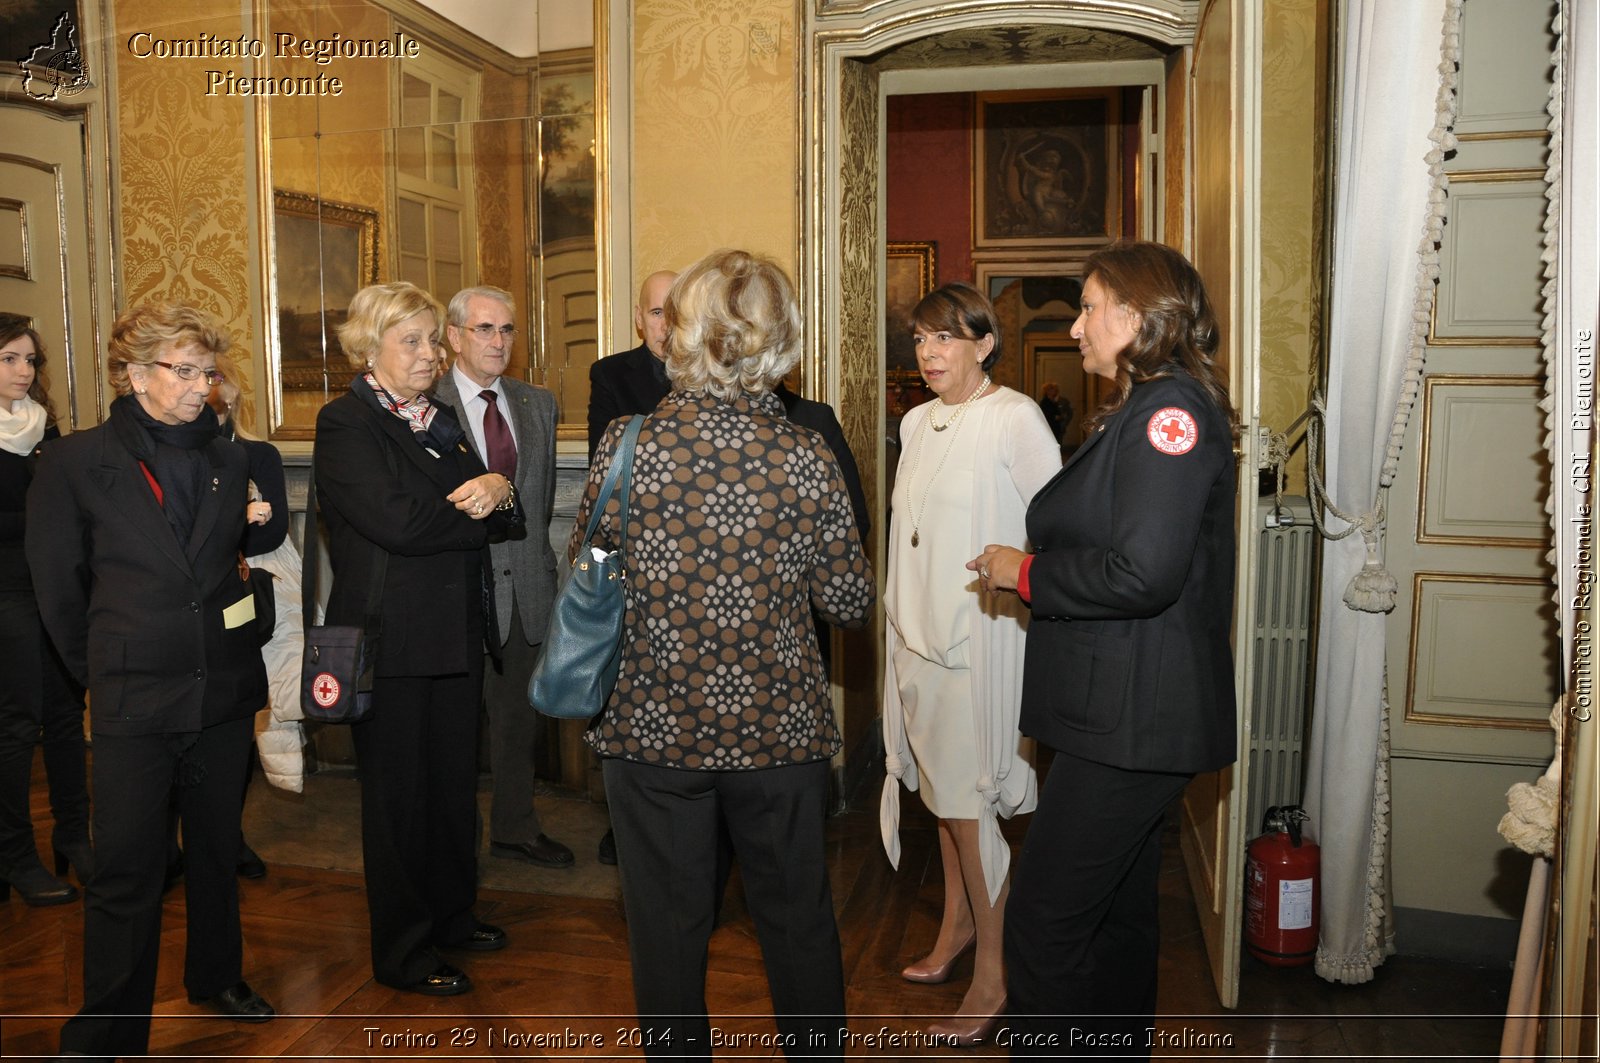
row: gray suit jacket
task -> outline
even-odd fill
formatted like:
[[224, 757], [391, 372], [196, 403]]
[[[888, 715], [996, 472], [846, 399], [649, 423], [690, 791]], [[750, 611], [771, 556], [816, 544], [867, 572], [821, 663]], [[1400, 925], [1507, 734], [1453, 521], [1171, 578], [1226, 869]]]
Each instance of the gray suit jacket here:
[[[491, 541], [490, 548], [498, 618], [503, 618], [497, 637], [502, 646], [508, 638], [513, 587], [524, 635], [533, 643], [543, 642], [556, 583], [554, 554], [548, 538], [554, 498], [557, 406], [551, 391], [508, 377], [500, 378], [507, 401], [503, 412], [510, 422], [518, 447], [516, 488], [526, 515], [526, 523], [503, 541]], [[434, 397], [454, 409], [475, 452], [479, 449], [451, 372], [446, 372], [435, 386]]]

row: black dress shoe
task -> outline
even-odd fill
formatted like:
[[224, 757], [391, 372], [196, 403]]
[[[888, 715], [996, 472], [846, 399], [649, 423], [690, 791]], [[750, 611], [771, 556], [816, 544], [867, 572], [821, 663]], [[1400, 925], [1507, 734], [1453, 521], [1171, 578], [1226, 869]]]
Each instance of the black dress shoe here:
[[205, 1005], [220, 1014], [240, 1022], [259, 1023], [268, 1021], [276, 1016], [275, 1009], [263, 998], [249, 987], [246, 982], [242, 981], [210, 998], [190, 996], [190, 1003]]
[[472, 989], [471, 980], [465, 973], [448, 964], [442, 964], [432, 972], [423, 978], [401, 987], [403, 990], [431, 996], [451, 996], [466, 993]]
[[461, 940], [445, 943], [442, 947], [475, 951], [497, 951], [506, 947], [509, 938], [503, 929], [486, 923], [479, 923], [476, 928]]
[[241, 847], [237, 862], [237, 874], [241, 877], [252, 880], [258, 880], [264, 878], [267, 872], [266, 866], [258, 854], [249, 846], [241, 840]]
[[70, 884], [52, 876], [35, 855], [30, 866], [5, 872], [0, 875], [0, 902], [8, 901], [11, 889], [15, 888], [26, 904], [35, 907], [51, 906], [68, 903], [77, 899], [79, 895], [78, 890]]
[[568, 847], [541, 833], [532, 842], [504, 843], [490, 840], [490, 854], [500, 858], [522, 860], [539, 866], [557, 869], [569, 868], [575, 865], [574, 853]]
[[608, 829], [598, 844], [597, 860], [601, 863], [607, 865], [615, 866], [618, 862], [616, 843], [613, 829]]

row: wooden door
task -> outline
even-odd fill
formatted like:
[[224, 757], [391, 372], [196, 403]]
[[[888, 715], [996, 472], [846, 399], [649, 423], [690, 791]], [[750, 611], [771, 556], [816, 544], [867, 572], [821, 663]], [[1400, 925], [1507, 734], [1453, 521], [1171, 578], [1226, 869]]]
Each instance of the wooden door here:
[[[1167, 232], [1167, 242], [1184, 247], [1202, 276], [1225, 342], [1219, 355], [1241, 423], [1239, 458], [1238, 560], [1234, 615], [1235, 683], [1239, 701], [1238, 741], [1241, 757], [1248, 744], [1248, 707], [1251, 702], [1254, 646], [1246, 624], [1255, 602], [1255, 537], [1253, 533], [1257, 455], [1254, 426], [1258, 419], [1258, 218], [1254, 192], [1257, 182], [1258, 93], [1260, 0], [1218, 0], [1207, 7], [1192, 51], [1185, 98], [1190, 159], [1187, 190], [1168, 189], [1168, 199], [1182, 194], [1189, 234]], [[1243, 853], [1249, 825], [1242, 823], [1247, 773], [1234, 767], [1196, 777], [1181, 803], [1180, 836], [1219, 1001], [1226, 1007], [1237, 1006], [1242, 915]]]
[[0, 288], [0, 309], [30, 316], [45, 345], [51, 400], [64, 428], [97, 424], [101, 407], [92, 299], [92, 263], [96, 260], [90, 251], [82, 119], [31, 107], [0, 105], [0, 143]]

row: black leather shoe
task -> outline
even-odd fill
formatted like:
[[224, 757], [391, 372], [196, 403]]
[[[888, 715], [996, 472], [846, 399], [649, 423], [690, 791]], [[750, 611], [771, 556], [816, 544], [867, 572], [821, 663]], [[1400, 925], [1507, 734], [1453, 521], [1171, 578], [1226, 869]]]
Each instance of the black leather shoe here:
[[0, 902], [8, 900], [13, 886], [27, 905], [37, 907], [60, 905], [76, 900], [79, 895], [78, 890], [69, 883], [53, 877], [38, 860], [35, 855], [32, 865], [22, 869], [16, 869], [0, 874]]
[[205, 1005], [220, 1014], [240, 1022], [257, 1023], [267, 1022], [276, 1016], [275, 1009], [263, 998], [249, 987], [246, 982], [242, 981], [210, 998], [190, 996], [190, 1003]]
[[568, 847], [541, 833], [532, 842], [504, 843], [490, 840], [490, 854], [500, 858], [522, 860], [542, 867], [558, 869], [569, 868], [575, 865], [574, 853]]
[[497, 951], [506, 947], [509, 938], [503, 929], [486, 923], [479, 923], [477, 927], [462, 940], [446, 943], [442, 947], [475, 951]]
[[403, 990], [431, 996], [451, 996], [465, 993], [473, 989], [471, 979], [463, 972], [448, 964], [442, 964], [432, 972], [423, 978], [401, 987]]
[[597, 860], [601, 863], [607, 865], [615, 866], [618, 862], [616, 843], [613, 829], [608, 829], [598, 844]]
[[247, 844], [241, 841], [241, 847], [237, 862], [237, 874], [241, 877], [252, 880], [258, 880], [264, 878], [267, 872], [266, 866], [258, 854]]

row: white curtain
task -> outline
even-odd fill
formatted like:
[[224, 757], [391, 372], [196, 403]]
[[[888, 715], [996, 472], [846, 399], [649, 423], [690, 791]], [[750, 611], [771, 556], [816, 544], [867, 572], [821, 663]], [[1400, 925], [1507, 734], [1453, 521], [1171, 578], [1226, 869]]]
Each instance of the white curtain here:
[[[1443, 194], [1435, 185], [1451, 92], [1454, 48], [1458, 48], [1459, 0], [1350, 0], [1342, 9], [1330, 334], [1330, 372], [1327, 387], [1325, 488], [1330, 500], [1361, 533], [1325, 543], [1314, 712], [1307, 756], [1305, 805], [1312, 835], [1322, 848], [1321, 935], [1314, 968], [1325, 980], [1365, 983], [1393, 948], [1386, 916], [1386, 860], [1389, 820], [1387, 707], [1385, 699], [1385, 616], [1346, 605], [1347, 588], [1380, 582], [1383, 499], [1418, 384], [1427, 306], [1438, 261], [1433, 254]], [[1336, 517], [1330, 507], [1329, 532], [1337, 534]]]

